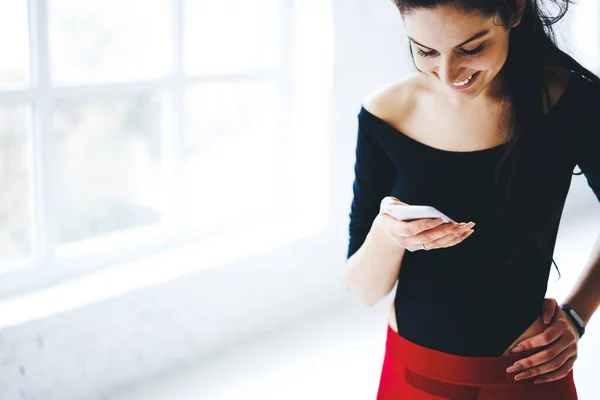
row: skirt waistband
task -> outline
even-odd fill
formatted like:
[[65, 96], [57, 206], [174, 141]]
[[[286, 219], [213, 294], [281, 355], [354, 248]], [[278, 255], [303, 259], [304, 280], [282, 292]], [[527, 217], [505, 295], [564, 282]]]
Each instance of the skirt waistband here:
[[450, 354], [422, 346], [408, 340], [394, 331], [388, 324], [388, 330], [386, 342], [387, 351], [404, 367], [417, 373], [431, 378], [453, 383], [471, 386], [519, 386], [532, 384], [532, 379], [513, 380], [518, 373], [507, 373], [506, 369], [517, 361], [526, 358], [540, 349], [533, 349], [512, 355], [506, 355], [495, 357], [473, 357]]

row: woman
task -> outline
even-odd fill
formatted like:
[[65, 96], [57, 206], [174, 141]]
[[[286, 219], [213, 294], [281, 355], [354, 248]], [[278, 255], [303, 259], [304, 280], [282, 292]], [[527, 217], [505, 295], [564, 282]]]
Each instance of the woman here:
[[[579, 167], [600, 200], [600, 134], [595, 115], [600, 109], [600, 79], [556, 47], [551, 26], [567, 12], [567, 2], [555, 0], [561, 12], [554, 20], [543, 13], [537, 0], [395, 0], [407, 29], [411, 54], [418, 72], [373, 92], [365, 99], [358, 115], [359, 126], [349, 232], [346, 279], [354, 296], [367, 305], [374, 305], [398, 284], [390, 315], [386, 348], [377, 399], [399, 399], [577, 399], [572, 368], [577, 355], [577, 343], [600, 301], [600, 245], [596, 246], [586, 270], [566, 301], [560, 307], [554, 299], [544, 299], [560, 218], [575, 166]], [[435, 220], [399, 221], [379, 210], [387, 203], [431, 205], [463, 225]]]

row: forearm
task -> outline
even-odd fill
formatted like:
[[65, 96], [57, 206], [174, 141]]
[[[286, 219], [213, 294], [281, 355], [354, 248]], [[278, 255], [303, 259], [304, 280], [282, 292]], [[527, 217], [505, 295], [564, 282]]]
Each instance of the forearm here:
[[399, 246], [384, 232], [379, 227], [376, 219], [362, 246], [347, 261], [346, 280], [354, 296], [362, 303], [370, 307], [374, 305], [391, 291], [397, 279], [405, 249]]
[[592, 316], [600, 304], [600, 235], [598, 235], [588, 260], [585, 268], [574, 287], [563, 303], [575, 309], [580, 315], [587, 325]]

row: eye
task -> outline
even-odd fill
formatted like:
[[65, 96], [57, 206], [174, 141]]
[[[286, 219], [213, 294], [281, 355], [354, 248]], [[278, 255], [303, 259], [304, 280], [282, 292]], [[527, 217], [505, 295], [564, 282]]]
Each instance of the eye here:
[[472, 56], [482, 52], [485, 46], [482, 44], [476, 48], [472, 50], [460, 49], [461, 53], [468, 56]]
[[420, 49], [417, 49], [417, 53], [422, 57], [427, 57], [431, 56], [435, 54], [435, 51], [432, 51], [426, 52]]

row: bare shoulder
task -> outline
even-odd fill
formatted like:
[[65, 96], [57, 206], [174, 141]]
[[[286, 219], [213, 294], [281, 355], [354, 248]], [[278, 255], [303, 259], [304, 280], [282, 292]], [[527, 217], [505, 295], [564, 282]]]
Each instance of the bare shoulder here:
[[402, 118], [402, 115], [407, 115], [415, 105], [417, 96], [426, 86], [421, 73], [414, 73], [407, 76], [396, 82], [385, 85], [369, 93], [364, 99], [362, 104], [364, 108], [372, 114], [386, 121], [394, 120], [396, 121]]

